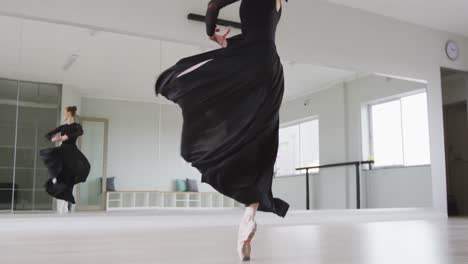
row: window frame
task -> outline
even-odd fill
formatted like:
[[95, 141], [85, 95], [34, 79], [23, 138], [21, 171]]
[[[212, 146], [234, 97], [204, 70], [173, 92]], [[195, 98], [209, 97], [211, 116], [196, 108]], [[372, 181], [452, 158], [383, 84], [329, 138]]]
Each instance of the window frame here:
[[[320, 130], [320, 120], [318, 115], [315, 115], [307, 117], [298, 119], [280, 124], [279, 129], [286, 128], [294, 126], [299, 126], [303, 123], [309, 122], [312, 121], [317, 121], [318, 123], [318, 129]], [[274, 178], [278, 178], [297, 177], [306, 175], [306, 172], [301, 173], [300, 171], [299, 173], [287, 174], [279, 175], [275, 173], [274, 174]], [[317, 171], [309, 172], [309, 175], [315, 174], [319, 174], [319, 169], [315, 170]], [[320, 132], [319, 130], [318, 132], [319, 142], [319, 147], [320, 145]], [[318, 151], [319, 153], [319, 162], [320, 160], [320, 147]], [[301, 132], [299, 128], [299, 137], [300, 139]], [[299, 148], [301, 145], [301, 143], [299, 143]], [[275, 165], [276, 163], [276, 158], [275, 160]], [[303, 157], [299, 157], [300, 159]]]
[[421, 167], [430, 166], [432, 163], [413, 165], [406, 165], [405, 162], [404, 139], [403, 118], [403, 107], [401, 102], [403, 98], [424, 93], [425, 93], [427, 99], [427, 90], [424, 88], [420, 89], [417, 89], [413, 91], [405, 93], [400, 94], [380, 100], [375, 101], [368, 103], [366, 107], [368, 122], [369, 152], [369, 154], [375, 161], [374, 150], [373, 120], [372, 109], [373, 106], [387, 103], [395, 101], [399, 101], [400, 105], [400, 119], [401, 125], [400, 129], [402, 140], [402, 156], [403, 164], [393, 165], [373, 165], [373, 169], [381, 169], [404, 168]]

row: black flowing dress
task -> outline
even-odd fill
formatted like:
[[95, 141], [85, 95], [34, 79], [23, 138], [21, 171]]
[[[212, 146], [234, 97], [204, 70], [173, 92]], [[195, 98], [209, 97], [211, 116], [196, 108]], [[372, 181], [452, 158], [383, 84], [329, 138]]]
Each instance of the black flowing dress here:
[[[280, 199], [274, 198], [272, 192], [272, 182], [278, 146], [279, 112], [284, 90], [283, 68], [276, 50], [275, 39], [276, 27], [280, 19], [281, 11], [276, 9], [276, 0], [242, 0], [240, 10], [240, 15], [243, 33], [228, 39], [228, 47], [185, 58], [161, 74], [156, 83], [156, 93], [161, 94], [181, 107], [183, 116], [183, 124], [181, 148], [181, 156], [201, 172], [203, 182], [208, 183], [221, 193], [247, 205], [258, 202], [260, 211], [272, 212], [284, 218], [290, 205]], [[225, 6], [239, 0], [211, 0], [208, 6], [206, 23], [208, 36], [214, 35], [219, 10]], [[186, 74], [178, 76], [188, 69], [203, 62], [207, 63]]]
[[[45, 184], [45, 188], [48, 194], [58, 199], [64, 200], [74, 204], [75, 203], [75, 199], [73, 195], [73, 189], [74, 185], [86, 181], [90, 171], [90, 163], [78, 148], [76, 142], [79, 136], [83, 135], [83, 131], [82, 126], [76, 123], [62, 125], [51, 131], [46, 136], [47, 140], [51, 140], [53, 136], [59, 133], [68, 136], [68, 140], [62, 142], [61, 146], [53, 148], [43, 149], [39, 152], [42, 159], [49, 172], [49, 179]], [[54, 178], [56, 178], [56, 183], [52, 182]]]

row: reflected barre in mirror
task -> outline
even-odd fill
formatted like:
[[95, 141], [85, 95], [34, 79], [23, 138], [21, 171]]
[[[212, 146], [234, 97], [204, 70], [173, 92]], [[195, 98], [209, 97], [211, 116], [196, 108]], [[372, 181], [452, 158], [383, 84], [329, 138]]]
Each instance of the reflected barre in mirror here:
[[[201, 183], [199, 173], [182, 159], [179, 152], [182, 116], [177, 106], [154, 94], [155, 77], [162, 70], [174, 64], [178, 59], [214, 48], [137, 36], [37, 21], [0, 16], [0, 34], [10, 37], [0, 39], [0, 210], [11, 211], [54, 210], [54, 202], [43, 190], [43, 183], [48, 176], [38, 156], [38, 149], [52, 145], [41, 136], [62, 122], [63, 106], [77, 105], [83, 120], [101, 120], [108, 122], [108, 129], [93, 128], [88, 124], [81, 143], [86, 156], [103, 168], [94, 171], [93, 177], [74, 192], [84, 201], [79, 210], [105, 210], [107, 195], [101, 192], [111, 191], [106, 178], [115, 180], [114, 191], [155, 192], [176, 192], [175, 179], [197, 179], [200, 193], [216, 192], [211, 187]], [[277, 160], [274, 169], [273, 192], [290, 204], [292, 210], [325, 209], [426, 207], [432, 206], [432, 197], [426, 89], [426, 82], [324, 66], [311, 63], [284, 60], [285, 91], [280, 113], [280, 125]], [[367, 165], [359, 166], [359, 172], [352, 166], [309, 169], [309, 183], [304, 171], [296, 168], [368, 160], [374, 161], [371, 171]], [[105, 147], [91, 143], [99, 138], [108, 140]]]

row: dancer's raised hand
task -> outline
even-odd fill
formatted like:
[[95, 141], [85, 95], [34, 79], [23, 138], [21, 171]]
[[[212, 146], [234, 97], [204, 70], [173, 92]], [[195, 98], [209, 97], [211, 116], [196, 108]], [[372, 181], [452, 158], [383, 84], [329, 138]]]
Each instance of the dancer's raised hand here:
[[[213, 34], [211, 37], [208, 37], [213, 41], [219, 44], [221, 47], [226, 48], [228, 45], [227, 37], [231, 30], [229, 27], [226, 32], [223, 34], [216, 34], [218, 33]], [[219, 32], [221, 30], [218, 28], [216, 28], [215, 32]]]

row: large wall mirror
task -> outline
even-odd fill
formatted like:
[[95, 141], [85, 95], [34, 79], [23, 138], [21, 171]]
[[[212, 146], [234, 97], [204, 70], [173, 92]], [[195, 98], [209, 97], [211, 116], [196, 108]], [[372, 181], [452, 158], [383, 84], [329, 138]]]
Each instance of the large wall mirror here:
[[[97, 168], [90, 179], [76, 195], [83, 203], [79, 210], [132, 209], [178, 207], [234, 208], [241, 205], [217, 194], [211, 187], [201, 183], [197, 172], [179, 156], [179, 148], [182, 119], [179, 107], [161, 98], [156, 98], [153, 87], [157, 74], [183, 57], [205, 51], [209, 48], [157, 39], [66, 25], [1, 16], [0, 31], [0, 161], [0, 211], [53, 211], [55, 202], [44, 192], [43, 185], [48, 175], [38, 155], [39, 149], [53, 145], [42, 136], [61, 123], [63, 106], [76, 105], [83, 120], [101, 120], [103, 125], [94, 128], [90, 125], [79, 143]], [[281, 112], [280, 142], [274, 177], [274, 193], [291, 204], [293, 210], [426, 207], [432, 207], [432, 193], [426, 91], [426, 83], [422, 81], [293, 61], [283, 58], [286, 86]], [[188, 178], [198, 180], [199, 194], [178, 192], [178, 180]], [[353, 164], [309, 169], [308, 178], [305, 171], [296, 168], [339, 164], [359, 161], [358, 167]], [[96, 148], [96, 141], [106, 141], [105, 145]], [[85, 195], [99, 195], [97, 199]]]
[[19, 211], [52, 210], [52, 200], [44, 191], [43, 183], [48, 178], [48, 174], [39, 157], [39, 150], [53, 145], [45, 140], [44, 135], [50, 128], [57, 125], [60, 111], [61, 97], [61, 82], [55, 80], [50, 82], [40, 76], [28, 73], [25, 69], [25, 65], [38, 71], [47, 60], [33, 62], [29, 57], [37, 57], [39, 46], [35, 46], [37, 42], [32, 43], [25, 39], [25, 20], [1, 16], [0, 21], [0, 30], [2, 35], [0, 57], [0, 178], [0, 211]]
[[398, 78], [377, 74], [356, 72], [313, 65], [302, 65], [295, 63], [285, 63], [287, 80], [286, 85], [287, 89], [281, 112], [280, 146], [276, 166], [275, 189], [299, 208], [307, 207], [307, 191], [304, 179], [304, 170], [295, 170], [302, 167], [327, 166], [323, 168], [313, 168], [309, 170], [309, 209], [391, 208], [410, 207], [430, 207], [432, 203], [432, 195], [426, 88], [425, 82]]

